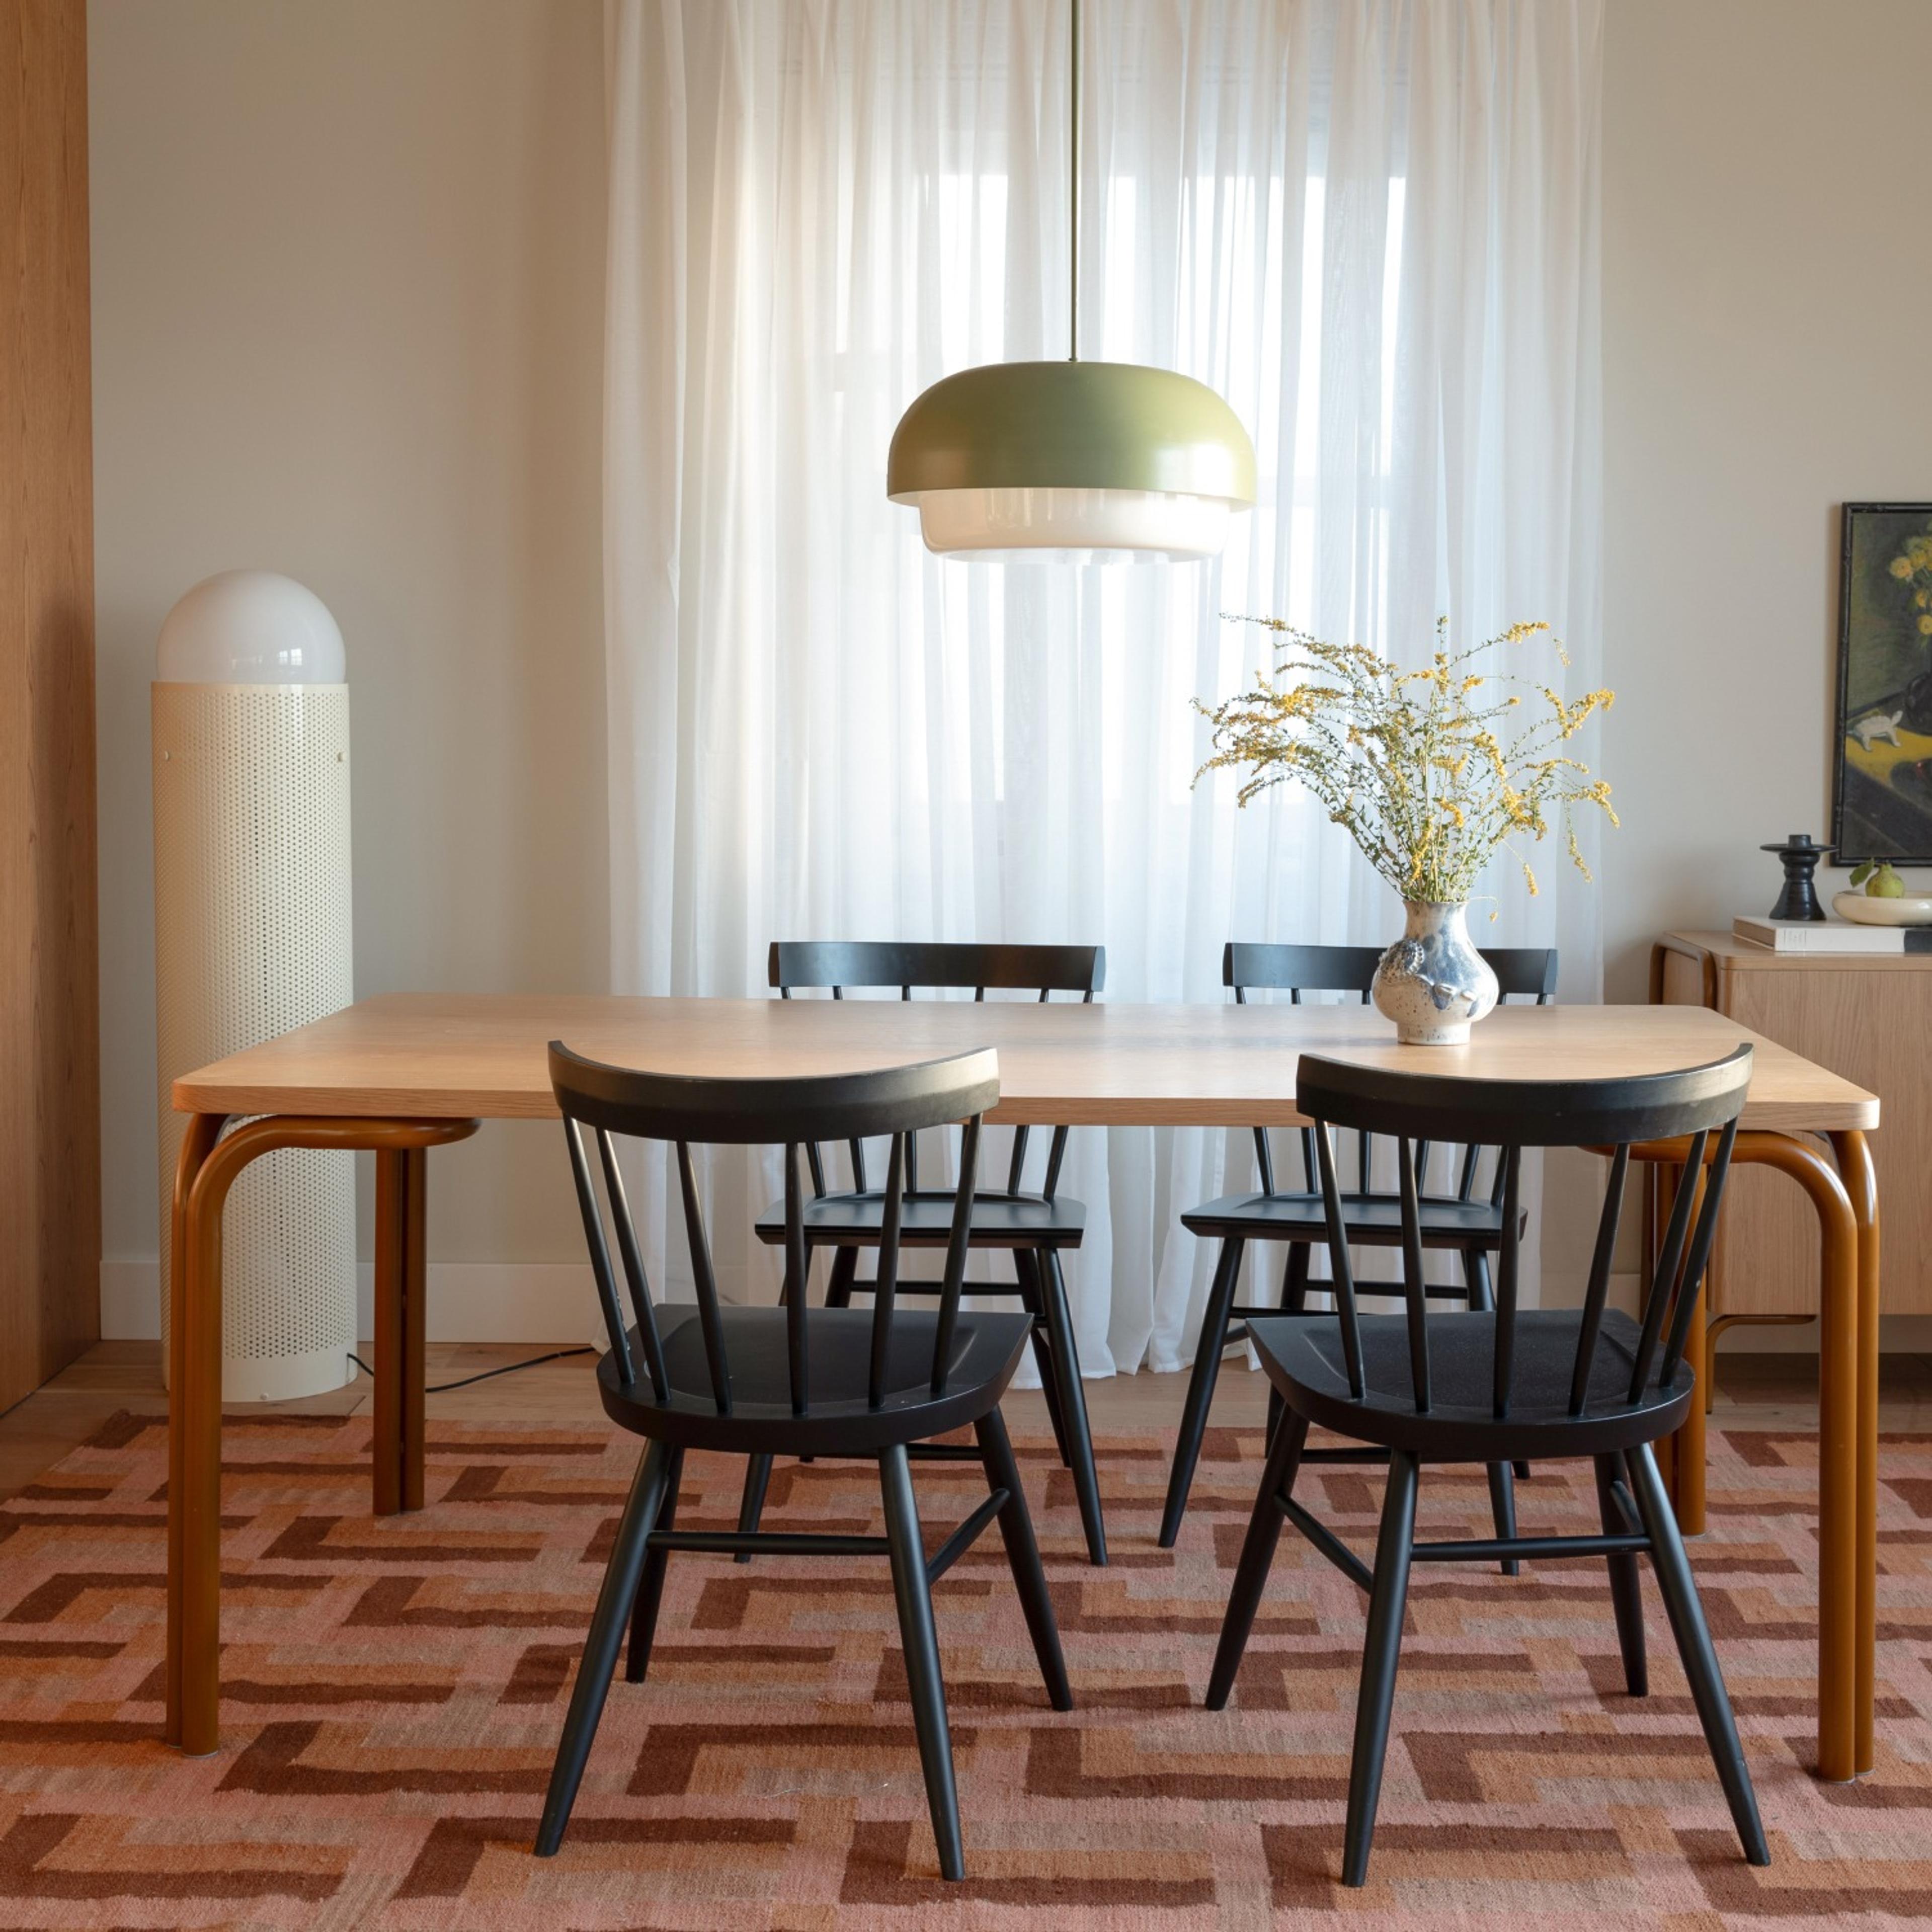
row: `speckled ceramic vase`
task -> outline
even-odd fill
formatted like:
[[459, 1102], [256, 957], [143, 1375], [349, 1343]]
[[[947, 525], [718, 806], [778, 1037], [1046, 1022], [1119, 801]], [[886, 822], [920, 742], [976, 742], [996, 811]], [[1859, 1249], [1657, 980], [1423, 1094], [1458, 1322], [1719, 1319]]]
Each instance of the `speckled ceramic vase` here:
[[1472, 1024], [1491, 1012], [1498, 999], [1498, 980], [1467, 934], [1465, 904], [1406, 902], [1406, 932], [1383, 954], [1372, 982], [1375, 1006], [1396, 1025], [1399, 1042], [1414, 1045], [1455, 1045], [1467, 1043]]

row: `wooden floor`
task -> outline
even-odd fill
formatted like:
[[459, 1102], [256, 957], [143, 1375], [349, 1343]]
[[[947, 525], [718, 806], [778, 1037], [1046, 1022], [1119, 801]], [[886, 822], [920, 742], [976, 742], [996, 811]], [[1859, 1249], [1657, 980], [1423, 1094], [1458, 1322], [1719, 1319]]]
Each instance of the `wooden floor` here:
[[[0, 1418], [0, 1498], [14, 1495], [87, 1438], [110, 1415], [123, 1408], [154, 1412], [166, 1407], [156, 1342], [104, 1342]], [[428, 1399], [432, 1418], [563, 1422], [593, 1421], [601, 1413], [590, 1378], [595, 1358], [588, 1354], [536, 1365]], [[1816, 1426], [1816, 1357], [1733, 1354], [1720, 1358], [1714, 1418], [1770, 1428]], [[1090, 1416], [1096, 1432], [1148, 1430], [1172, 1436], [1177, 1429], [1187, 1380], [1184, 1374], [1142, 1374], [1091, 1380], [1085, 1386]], [[1932, 1356], [1900, 1354], [1885, 1357], [1881, 1390], [1881, 1427], [1932, 1433]], [[508, 1345], [430, 1344], [427, 1361], [431, 1388], [541, 1355], [544, 1349]], [[1264, 1380], [1231, 1358], [1219, 1378], [1214, 1415], [1221, 1423], [1259, 1420], [1266, 1413]], [[371, 1382], [363, 1376], [332, 1394], [266, 1408], [351, 1414], [370, 1400]], [[1013, 1391], [1005, 1408], [1013, 1428], [1045, 1431], [1048, 1423], [1037, 1391]]]

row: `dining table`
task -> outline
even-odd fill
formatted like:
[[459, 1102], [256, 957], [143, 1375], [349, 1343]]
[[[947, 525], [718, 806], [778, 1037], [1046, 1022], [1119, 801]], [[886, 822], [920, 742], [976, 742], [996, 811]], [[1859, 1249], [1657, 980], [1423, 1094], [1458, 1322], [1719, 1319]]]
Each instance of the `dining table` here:
[[[1702, 1006], [1590, 1005], [1498, 1007], [1458, 1046], [1401, 1046], [1390, 1023], [1365, 1006], [736, 998], [417, 993], [379, 995], [190, 1072], [172, 1083], [172, 1106], [188, 1117], [172, 1186], [165, 1738], [188, 1755], [219, 1748], [223, 1205], [236, 1179], [254, 1160], [280, 1148], [372, 1150], [376, 1162], [373, 1507], [381, 1515], [423, 1507], [427, 1152], [471, 1136], [484, 1120], [556, 1118], [546, 1052], [554, 1040], [592, 1059], [662, 1072], [714, 1077], [805, 1076], [906, 1064], [992, 1046], [999, 1054], [1000, 1097], [990, 1125], [1299, 1127], [1295, 1072], [1304, 1052], [1376, 1066], [1475, 1078], [1569, 1079], [1652, 1073], [1710, 1063], [1748, 1042], [1754, 1065], [1733, 1158], [1784, 1173], [1815, 1210], [1822, 1266], [1819, 1384], [1816, 1774], [1841, 1781], [1872, 1768], [1876, 1627], [1879, 1208], [1868, 1136], [1880, 1123], [1875, 1096]], [[1676, 1507], [1687, 1534], [1704, 1528], [1704, 1405], [1694, 1402], [1672, 1456]], [[1660, 1141], [1633, 1152], [1682, 1177], [1685, 1144]]]

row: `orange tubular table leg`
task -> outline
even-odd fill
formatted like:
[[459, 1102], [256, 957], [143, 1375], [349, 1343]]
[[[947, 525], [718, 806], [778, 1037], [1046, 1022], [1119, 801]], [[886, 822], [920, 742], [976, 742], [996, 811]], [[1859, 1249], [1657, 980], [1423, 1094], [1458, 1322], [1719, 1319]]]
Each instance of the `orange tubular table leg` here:
[[184, 1492], [185, 1432], [179, 1424], [185, 1379], [186, 1333], [181, 1312], [186, 1298], [188, 1205], [196, 1177], [219, 1137], [226, 1116], [197, 1114], [190, 1118], [179, 1150], [171, 1213], [170, 1279], [173, 1311], [170, 1333], [170, 1436], [165, 1741], [180, 1744], [182, 1670], [182, 1592], [184, 1576], [182, 1516], [176, 1501]]
[[[1700, 1534], [1706, 1528], [1707, 1435], [1704, 1406], [1701, 1400], [1696, 1402], [1671, 1443], [1672, 1454], [1671, 1492], [1681, 1530], [1686, 1534]], [[1700, 1297], [1687, 1339], [1686, 1357], [1692, 1364], [1701, 1363], [1705, 1358], [1705, 1300]], [[1690, 1211], [1694, 1223], [1702, 1206], [1703, 1176], [1700, 1173], [1692, 1184], [1694, 1190]], [[1744, 1159], [1742, 1136], [1734, 1158]]]
[[1868, 1144], [1862, 1131], [1834, 1132], [1831, 1138], [1858, 1231], [1857, 1328], [1856, 1694], [1854, 1768], [1859, 1773], [1871, 1771], [1875, 1763], [1874, 1737], [1880, 1334], [1880, 1237], [1877, 1187]]
[[1858, 1694], [1856, 1642], [1860, 1535], [1858, 1444], [1860, 1402], [1857, 1373], [1861, 1233], [1845, 1184], [1832, 1163], [1816, 1146], [1779, 1133], [1741, 1133], [1735, 1157], [1777, 1168], [1803, 1186], [1820, 1220], [1822, 1245], [1819, 1445], [1819, 1642], [1818, 1776], [1839, 1782], [1856, 1776]]
[[[466, 1138], [476, 1130], [476, 1120], [377, 1120], [319, 1117], [262, 1117], [220, 1138], [221, 1117], [202, 1114], [190, 1122], [178, 1168], [171, 1240], [170, 1404], [166, 1740], [190, 1755], [211, 1754], [219, 1744], [220, 1457], [222, 1390], [222, 1210], [235, 1179], [255, 1158], [284, 1146], [412, 1151], [419, 1162], [422, 1149]], [[420, 1205], [412, 1232], [401, 1246], [402, 1274], [421, 1262]], [[420, 1350], [416, 1354], [416, 1414], [421, 1416]], [[399, 1377], [406, 1363], [393, 1356]]]
[[388, 1515], [423, 1508], [425, 1306], [426, 1150], [419, 1147], [379, 1150], [376, 1157], [373, 1478], [374, 1514]]
[[[1828, 1781], [1846, 1781], [1871, 1767], [1876, 1556], [1877, 1202], [1863, 1134], [1851, 1132], [1832, 1136], [1844, 1176], [1813, 1142], [1774, 1132], [1746, 1131], [1738, 1135], [1733, 1160], [1778, 1168], [1803, 1186], [1819, 1219], [1822, 1254], [1819, 1427], [1818, 1776]], [[1681, 1527], [1688, 1534], [1705, 1529], [1705, 1420], [1700, 1400], [1674, 1440], [1676, 1498]], [[1688, 1148], [1682, 1142], [1655, 1142], [1634, 1153], [1658, 1162], [1681, 1162]], [[1689, 1358], [1701, 1361], [1701, 1328]]]

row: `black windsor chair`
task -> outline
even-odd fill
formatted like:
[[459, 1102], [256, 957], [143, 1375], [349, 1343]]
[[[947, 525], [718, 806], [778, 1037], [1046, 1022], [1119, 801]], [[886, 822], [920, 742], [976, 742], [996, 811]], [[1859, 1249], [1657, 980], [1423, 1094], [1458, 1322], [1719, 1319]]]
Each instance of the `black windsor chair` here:
[[[930, 1588], [997, 1518], [1050, 1699], [1057, 1710], [1072, 1703], [1052, 1609], [1000, 1400], [1026, 1348], [1030, 1324], [1026, 1316], [962, 1309], [972, 1193], [964, 1183], [953, 1196], [938, 1308], [908, 1312], [895, 1304], [911, 1139], [918, 1130], [963, 1121], [968, 1175], [983, 1113], [998, 1097], [997, 1055], [988, 1049], [940, 1061], [848, 1076], [793, 1078], [698, 1079], [604, 1066], [550, 1043], [549, 1060], [610, 1346], [596, 1372], [606, 1414], [648, 1443], [624, 1509], [587, 1637], [536, 1841], [538, 1856], [558, 1850], [628, 1624], [628, 1680], [644, 1679], [670, 1552], [889, 1557], [930, 1814], [943, 1874], [958, 1880], [964, 1870], [950, 1735]], [[782, 1454], [877, 1460], [884, 1492], [885, 1536], [684, 1532], [674, 1524], [682, 1458], [692, 1448], [756, 1456]], [[691, 1154], [692, 1144], [784, 1144], [785, 1273], [794, 1292], [782, 1308], [724, 1306], [715, 1280]], [[802, 1290], [808, 1263], [800, 1148], [818, 1140], [890, 1136], [873, 1309], [809, 1309]], [[613, 1144], [615, 1134], [674, 1143], [697, 1298], [692, 1306], [653, 1304]], [[908, 1465], [936, 1437], [970, 1424], [979, 1446], [950, 1452], [984, 1462], [990, 1495], [928, 1559]], [[592, 1132], [632, 1313], [627, 1326], [585, 1140]]]
[[[1253, 1129], [1260, 1190], [1214, 1199], [1182, 1215], [1183, 1226], [1199, 1237], [1218, 1238], [1222, 1246], [1205, 1306], [1166, 1495], [1159, 1543], [1170, 1548], [1178, 1538], [1226, 1346], [1243, 1340], [1245, 1330], [1232, 1319], [1275, 1311], [1237, 1306], [1234, 1299], [1245, 1248], [1252, 1241], [1288, 1244], [1279, 1307], [1299, 1312], [1310, 1286], [1320, 1293], [1328, 1284], [1309, 1280], [1313, 1247], [1327, 1239], [1312, 1130], [1300, 1130], [1304, 1192], [1278, 1191], [1268, 1130]], [[1502, 1169], [1499, 1162], [1486, 1197], [1474, 1192], [1482, 1149], [1474, 1144], [1439, 1150], [1452, 1172], [1453, 1193], [1427, 1192], [1428, 1148], [1418, 1154], [1418, 1205], [1424, 1247], [1460, 1256], [1463, 1283], [1430, 1283], [1430, 1296], [1465, 1300], [1472, 1310], [1494, 1306], [1489, 1258], [1502, 1241]], [[1352, 992], [1366, 1004], [1381, 950], [1376, 948], [1228, 943], [1223, 953], [1223, 980], [1240, 1004], [1250, 991], [1286, 991], [1297, 1005], [1307, 993]], [[1342, 1197], [1352, 1240], [1358, 1246], [1396, 1248], [1402, 1240], [1400, 1198], [1371, 1188], [1372, 1136], [1357, 1136], [1358, 1187]], [[1500, 994], [1548, 1004], [1554, 994], [1558, 962], [1554, 949], [1496, 949], [1483, 953], [1498, 980]], [[1511, 1534], [1515, 1518], [1512, 1469], [1504, 1463], [1489, 1472], [1498, 1533]], [[1357, 1293], [1400, 1295], [1400, 1282], [1359, 1281]], [[1309, 1460], [1364, 1460], [1358, 1450], [1314, 1450]], [[1268, 1420], [1270, 1435], [1280, 1414], [1280, 1399], [1270, 1394]]]
[[[1652, 1444], [1678, 1428], [1696, 1394], [1695, 1371], [1684, 1354], [1750, 1074], [1751, 1050], [1742, 1046], [1723, 1061], [1670, 1073], [1590, 1081], [1494, 1081], [1398, 1074], [1304, 1056], [1297, 1075], [1298, 1107], [1312, 1118], [1336, 1302], [1335, 1314], [1252, 1316], [1249, 1335], [1286, 1410], [1272, 1441], [1231, 1594], [1205, 1702], [1220, 1710], [1232, 1691], [1284, 1520], [1370, 1595], [1348, 1794], [1342, 1877], [1351, 1887], [1364, 1882], [1388, 1737], [1411, 1562], [1604, 1557], [1628, 1690], [1638, 1697], [1648, 1690], [1638, 1555], [1650, 1556], [1697, 1711], [1748, 1861], [1765, 1865], [1769, 1854], [1718, 1664]], [[1413, 1534], [1421, 1464], [1593, 1459], [1603, 1534], [1417, 1544]], [[1430, 1314], [1424, 1275], [1418, 1147], [1446, 1139], [1490, 1144], [1502, 1150], [1504, 1218], [1494, 1310]], [[1539, 1146], [1614, 1150], [1586, 1294], [1581, 1308], [1517, 1308], [1520, 1221], [1516, 1213], [1521, 1150]], [[1402, 1314], [1362, 1316], [1348, 1255], [1357, 1231], [1337, 1182], [1331, 1129], [1381, 1132], [1397, 1138], [1404, 1307]], [[1292, 1495], [1311, 1424], [1390, 1451], [1389, 1474], [1372, 1572]], [[1679, 1189], [1665, 1227], [1641, 1324], [1606, 1304], [1633, 1144], [1690, 1136], [1687, 1164], [1705, 1185]]]
[[[1030, 1132], [1016, 1127], [1005, 1189], [974, 1188], [968, 1246], [1011, 1252], [1016, 1282], [971, 1282], [973, 1295], [1018, 1295], [1032, 1320], [1032, 1344], [1061, 1462], [1070, 1469], [1090, 1562], [1107, 1562], [1105, 1531], [1088, 1413], [1059, 1255], [1082, 1243], [1085, 1208], [1057, 1192], [1069, 1129], [1053, 1129], [1039, 1193], [1022, 1190]], [[1105, 951], [1102, 946], [888, 942], [775, 942], [770, 950], [770, 982], [787, 1000], [796, 991], [826, 991], [841, 1000], [847, 991], [897, 987], [904, 1001], [921, 991], [1025, 991], [1044, 1004], [1053, 992], [1077, 993], [1088, 1004], [1105, 983]], [[832, 1250], [826, 1305], [843, 1307], [874, 1286], [856, 1275], [861, 1251], [880, 1246], [884, 1195], [869, 1184], [864, 1147], [856, 1136], [848, 1141], [853, 1184], [849, 1190], [828, 1189], [824, 1154], [815, 1142], [806, 1148], [812, 1192], [802, 1211], [807, 1249]], [[916, 1143], [908, 1142], [901, 1248], [942, 1248], [948, 1240], [953, 1191], [919, 1187]], [[770, 1459], [763, 1458], [748, 1468], [740, 1527], [754, 1528], [760, 1518]], [[775, 1204], [756, 1223], [759, 1238], [773, 1245], [784, 1240], [782, 1204]], [[901, 1278], [898, 1294], [936, 1294], [938, 1282]]]

